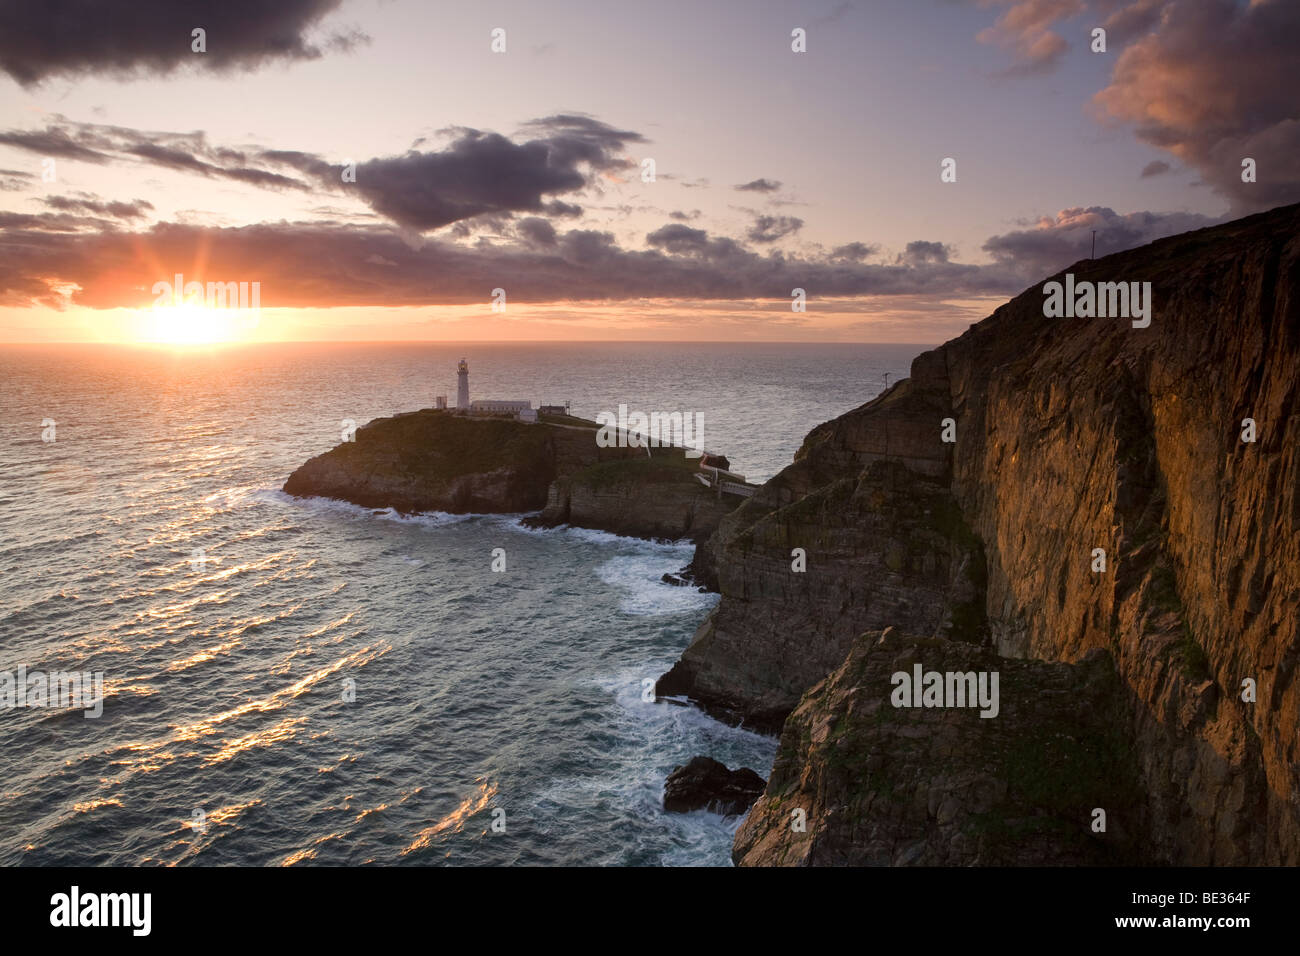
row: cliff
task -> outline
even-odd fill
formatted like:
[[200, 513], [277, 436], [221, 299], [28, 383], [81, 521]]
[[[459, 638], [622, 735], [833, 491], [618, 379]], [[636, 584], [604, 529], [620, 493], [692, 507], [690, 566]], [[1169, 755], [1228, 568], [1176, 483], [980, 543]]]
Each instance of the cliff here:
[[[861, 634], [891, 626], [922, 637], [979, 645], [1003, 659], [1075, 663], [1105, 651], [1124, 707], [1109, 722], [1131, 744], [1140, 801], [1123, 816], [1141, 862], [1193, 864], [1294, 864], [1300, 861], [1300, 788], [1297, 606], [1300, 602], [1300, 422], [1295, 413], [1300, 353], [1300, 207], [1292, 206], [1069, 267], [1075, 282], [1151, 282], [1155, 308], [1147, 329], [1120, 318], [1045, 319], [1041, 284], [1027, 290], [960, 337], [915, 359], [910, 376], [879, 398], [811, 431], [792, 464], [725, 520], [697, 556], [697, 568], [717, 581], [723, 599], [658, 691], [689, 696], [717, 714], [771, 728], [799, 706], [799, 726], [812, 726], [836, 705], [826, 689], [799, 700], [847, 659]], [[886, 859], [874, 850], [872, 828], [895, 825], [868, 812], [864, 829], [838, 831], [811, 856], [784, 851], [754, 855], [755, 862]], [[825, 772], [826, 753], [798, 737], [767, 791]], [[779, 821], [759, 805], [736, 845], [740, 859], [778, 839]], [[936, 779], [945, 772], [938, 754], [915, 764]], [[1067, 700], [1058, 705], [1081, 724], [1095, 716]], [[792, 571], [793, 548], [806, 549], [807, 571]], [[1036, 679], [1029, 672], [1016, 697], [1024, 705]], [[989, 860], [968, 848], [945, 862]], [[1242, 441], [1246, 418], [1255, 421], [1256, 441]], [[879, 738], [880, 755], [892, 760], [895, 742]], [[1247, 677], [1257, 685], [1255, 701], [1242, 700]]]
[[545, 506], [540, 515], [526, 523], [543, 528], [566, 524], [641, 537], [675, 540], [689, 537], [701, 542], [717, 529], [723, 517], [734, 508], [738, 500], [734, 495], [717, 496], [694, 478], [696, 466], [677, 449], [656, 449], [660, 454], [648, 461], [643, 452], [635, 458], [607, 462], [559, 477], [550, 486]]
[[[840, 667], [810, 690], [786, 723], [769, 785], [736, 836], [734, 854], [739, 865], [1072, 865], [1133, 863], [1134, 832], [1142, 825], [1133, 752], [1121, 731], [1124, 703], [1108, 652], [1095, 651], [1079, 664], [1006, 659], [964, 643], [903, 635], [889, 629], [861, 635]], [[891, 674], [917, 666], [947, 672], [1000, 672], [998, 716], [986, 719], [968, 708], [893, 708]], [[1107, 811], [1106, 830], [1092, 830], [1093, 810]], [[790, 826], [796, 808], [808, 814], [805, 827]]]
[[542, 512], [531, 523], [547, 527], [566, 524], [647, 538], [707, 538], [738, 499], [727, 494], [719, 500], [695, 479], [696, 462], [685, 458], [682, 448], [654, 448], [650, 457], [643, 448], [598, 447], [595, 423], [573, 424], [577, 419], [529, 424], [503, 418], [471, 417], [427, 409], [375, 420], [356, 430], [355, 438], [307, 461], [290, 475], [282, 490], [291, 495], [329, 497], [368, 507], [397, 509], [402, 512], [497, 513]]

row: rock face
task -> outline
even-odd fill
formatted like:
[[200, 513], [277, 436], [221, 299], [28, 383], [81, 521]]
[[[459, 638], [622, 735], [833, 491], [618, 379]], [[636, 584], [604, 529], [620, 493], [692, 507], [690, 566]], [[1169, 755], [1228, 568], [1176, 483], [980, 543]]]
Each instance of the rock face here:
[[665, 781], [664, 808], [670, 812], [689, 812], [700, 808], [725, 815], [734, 815], [746, 812], [764, 791], [765, 781], [749, 767], [731, 771], [723, 764], [706, 756], [695, 756], [686, 765], [675, 768]]
[[648, 460], [643, 456], [615, 462], [559, 477], [550, 487], [545, 508], [530, 524], [546, 527], [568, 524], [628, 535], [675, 540], [688, 537], [699, 541], [705, 539], [717, 529], [722, 518], [734, 508], [739, 499], [730, 495], [717, 496], [694, 479], [691, 468], [684, 467], [684, 461]]
[[[1300, 207], [1292, 206], [1071, 267], [1075, 282], [1151, 282], [1155, 306], [1148, 329], [1121, 318], [1045, 319], [1041, 284], [1032, 287], [960, 337], [915, 359], [910, 377], [873, 401], [811, 432], [792, 464], [731, 515], [697, 555], [695, 572], [721, 589], [721, 602], [678, 663], [660, 682], [661, 693], [687, 695], [722, 716], [773, 726], [846, 657], [860, 633], [892, 625], [915, 635], [987, 645], [1001, 657], [1077, 663], [1102, 650], [1112, 659], [1124, 708], [1115, 726], [1133, 745], [1141, 802], [1125, 816], [1140, 862], [1182, 864], [1300, 864], [1300, 693], [1295, 672], [1300, 651], [1300, 415]], [[808, 857], [787, 847], [754, 860], [830, 860], [852, 855], [862, 832], [840, 830]], [[746, 827], [746, 849], [770, 845], [758, 814]], [[825, 751], [811, 749], [801, 774], [824, 771]], [[807, 571], [791, 571], [793, 548], [806, 549]], [[1246, 418], [1254, 420], [1258, 440], [1242, 441]], [[937, 777], [945, 772], [938, 760], [917, 765]], [[954, 442], [944, 442], [944, 419], [952, 419]]]
[[[851, 478], [834, 478], [781, 508], [762, 513], [776, 487], [771, 483], [723, 523], [724, 557], [717, 564], [716, 583], [724, 598], [677, 665], [657, 683], [657, 694], [695, 698], [715, 714], [759, 730], [775, 732], [806, 689], [843, 661], [849, 647], [863, 629], [880, 629], [901, 620], [920, 633], [976, 638], [983, 622], [982, 590], [985, 563], [979, 543], [968, 530], [950, 493], [941, 483], [912, 474], [900, 463], [877, 459]], [[754, 653], [753, 636], [766, 635], [781, 645], [779, 654]], [[806, 550], [808, 571], [793, 571], [793, 548]], [[789, 479], [801, 466], [797, 464], [781, 474]], [[757, 511], [762, 516], [743, 526]]]
[[[1108, 652], [1097, 650], [1078, 664], [1009, 660], [960, 642], [908, 636], [889, 629], [860, 636], [839, 668], [809, 691], [786, 723], [768, 789], [737, 833], [733, 854], [737, 865], [1066, 865], [1132, 862], [1132, 832], [1142, 821], [1131, 741], [1120, 732], [1125, 704]], [[912, 672], [917, 663], [926, 671], [999, 674], [998, 715], [983, 719], [977, 709], [893, 707], [891, 674]], [[1096, 807], [1107, 811], [1107, 830], [1095, 833], [1091, 826]], [[806, 827], [791, 826], [796, 809], [805, 811]]]
[[291, 495], [335, 498], [367, 507], [396, 509], [403, 512], [506, 513], [543, 510], [535, 524], [547, 527], [565, 524], [648, 538], [707, 538], [738, 499], [727, 495], [718, 501], [693, 476], [695, 468], [679, 448], [656, 448], [652, 459], [640, 448], [598, 447], [594, 423], [590, 429], [570, 425], [526, 424], [506, 419], [464, 417], [429, 409], [372, 421], [356, 431], [354, 439], [308, 461], [290, 475], [283, 490]]

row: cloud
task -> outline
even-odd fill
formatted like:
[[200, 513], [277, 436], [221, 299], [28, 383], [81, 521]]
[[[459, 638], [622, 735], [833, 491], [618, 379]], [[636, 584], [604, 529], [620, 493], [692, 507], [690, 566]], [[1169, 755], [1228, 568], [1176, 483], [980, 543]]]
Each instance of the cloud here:
[[944, 243], [929, 241], [914, 241], [908, 243], [904, 252], [898, 258], [898, 262], [913, 266], [920, 266], [931, 264], [948, 263], [950, 256], [950, 250]]
[[[1158, 29], [1137, 39], [1120, 53], [1109, 85], [1093, 98], [1101, 117], [1133, 124], [1138, 139], [1166, 150], [1199, 171], [1205, 182], [1230, 201], [1235, 212], [1246, 213], [1300, 200], [1300, 97], [1296, 97], [1297, 51], [1300, 47], [1300, 5], [1292, 0], [1257, 0], [1249, 5], [1228, 0], [1168, 0], [1159, 7]], [[1242, 183], [1242, 160], [1248, 157], [1257, 160], [1258, 182]]]
[[18, 130], [8, 130], [0, 132], [0, 144], [34, 153], [44, 157], [62, 158], [99, 164], [105, 164], [113, 160], [110, 154], [86, 145], [73, 134], [79, 130], [52, 125], [43, 130], [22, 131]]
[[668, 224], [646, 236], [646, 240], [649, 245], [665, 249], [671, 253], [690, 254], [702, 252], [708, 248], [709, 238], [707, 231], [676, 224]]
[[1098, 257], [1139, 246], [1164, 237], [1213, 225], [1224, 220], [1191, 213], [1174, 213], [1140, 212], [1120, 214], [1106, 206], [1068, 208], [1059, 212], [1053, 217], [1043, 217], [1031, 228], [991, 237], [981, 247], [997, 261], [1015, 269], [1027, 285], [1091, 255], [1092, 230], [1096, 229], [1096, 253]]
[[[86, 223], [56, 223], [52, 212], [45, 218], [9, 214], [0, 224], [0, 304], [61, 303], [57, 290], [75, 285], [72, 302], [92, 308], [148, 306], [152, 284], [177, 272], [193, 274], [196, 262], [206, 263], [197, 281], [260, 281], [262, 307], [404, 306], [485, 302], [492, 288], [505, 287], [516, 302], [601, 301], [636, 299], [788, 299], [792, 287], [807, 288], [811, 301], [858, 295], [940, 294], [1008, 294], [1023, 286], [1013, 268], [960, 264], [921, 255], [890, 266], [758, 252], [737, 241], [673, 222], [646, 237], [649, 249], [623, 249], [608, 232], [580, 229], [553, 233], [526, 218], [515, 223], [516, 240], [467, 244], [440, 239], [412, 240], [411, 234], [391, 227], [335, 223], [270, 223], [224, 229], [164, 222], [137, 233], [108, 227], [88, 232]], [[42, 220], [50, 229], [32, 228]]]
[[307, 190], [312, 188], [309, 183], [254, 165], [272, 152], [259, 150], [256, 157], [240, 150], [211, 146], [202, 131], [190, 133], [150, 132], [115, 126], [77, 122], [55, 115], [43, 130], [0, 130], [0, 144], [39, 155], [104, 165], [116, 162], [144, 162], [162, 168], [191, 173], [208, 178], [223, 178], [265, 188]]
[[35, 180], [34, 175], [21, 171], [0, 169], [0, 191], [18, 191], [28, 188]]
[[[217, 71], [250, 70], [269, 62], [309, 60], [322, 57], [322, 47], [332, 51], [345, 51], [369, 39], [354, 28], [327, 36], [319, 44], [307, 39], [307, 33], [339, 6], [341, 0], [191, 0], [182, 4], [172, 0], [133, 0], [123, 4], [83, 1], [30, 3], [25, 0], [0, 0], [0, 68], [23, 86], [33, 86], [50, 77], [102, 73], [127, 77], [145, 74], [167, 74], [184, 65]], [[207, 53], [192, 53], [191, 31], [200, 26], [207, 33]]]
[[129, 155], [141, 158], [161, 167], [197, 173], [206, 177], [219, 177], [267, 188], [309, 189], [307, 185], [297, 180], [277, 173], [242, 165], [224, 166], [203, 161], [186, 149], [146, 142], [127, 147], [125, 151]]
[[93, 308], [148, 306], [153, 283], [178, 271], [190, 275], [198, 262], [206, 263], [198, 281], [260, 281], [263, 307], [412, 306], [485, 303], [492, 288], [507, 287], [511, 301], [532, 303], [621, 301], [637, 299], [690, 301], [787, 300], [792, 288], [807, 288], [811, 305], [864, 296], [962, 298], [1011, 295], [1089, 255], [1093, 228], [1099, 256], [1221, 221], [1192, 213], [1118, 213], [1105, 206], [1069, 208], [1023, 228], [990, 238], [983, 247], [993, 261], [985, 266], [955, 262], [952, 248], [938, 241], [913, 240], [890, 263], [866, 263], [878, 247], [858, 241], [835, 247], [830, 254], [798, 255], [759, 251], [738, 240], [675, 222], [648, 233], [644, 250], [622, 247], [609, 232], [587, 229], [558, 230], [547, 219], [531, 216], [498, 223], [500, 235], [467, 243], [441, 238], [421, 238], [396, 227], [339, 222], [283, 222], [223, 228], [198, 224], [159, 223], [146, 230], [127, 231], [116, 221], [59, 211], [36, 215], [0, 212], [0, 305], [67, 304], [62, 290], [73, 287], [72, 302]]
[[411, 151], [399, 156], [373, 158], [356, 164], [356, 183], [343, 182], [344, 166], [313, 153], [298, 150], [224, 147], [210, 144], [202, 131], [188, 133], [154, 132], [72, 121], [56, 115], [43, 131], [0, 130], [0, 143], [38, 154], [101, 163], [134, 161], [209, 178], [221, 178], [267, 189], [311, 191], [322, 187], [353, 194], [394, 223], [422, 232], [481, 217], [529, 213], [572, 218], [582, 215], [583, 206], [555, 197], [588, 190], [597, 175], [626, 168], [633, 163], [623, 154], [628, 145], [646, 142], [639, 133], [615, 128], [596, 119], [578, 114], [559, 114], [525, 123], [523, 129], [535, 138], [517, 142], [499, 134], [461, 127], [450, 131], [456, 137], [441, 150]]
[[524, 123], [520, 131], [537, 137], [537, 141], [546, 143], [552, 160], [563, 165], [574, 166], [583, 163], [599, 171], [624, 169], [635, 165], [630, 159], [617, 155], [629, 144], [647, 142], [642, 135], [633, 131], [620, 130], [585, 114], [557, 114]]
[[98, 216], [105, 216], [121, 220], [127, 220], [143, 218], [154, 209], [152, 204], [144, 200], [138, 199], [131, 202], [111, 201], [105, 202], [90, 194], [77, 194], [73, 197], [65, 196], [52, 196], [41, 199], [46, 206], [64, 212], [80, 212]]
[[732, 188], [738, 191], [769, 193], [774, 192], [780, 189], [782, 184], [780, 181], [771, 180], [764, 178], [760, 178], [743, 184], [737, 185]]
[[855, 241], [831, 249], [830, 258], [838, 260], [860, 261], [878, 252], [878, 246]]
[[1120, 8], [1111, 13], [1102, 25], [1106, 29], [1108, 45], [1122, 45], [1149, 31], [1159, 23], [1162, 10], [1169, 0], [1135, 0], [1135, 2], [1121, 3]]
[[547, 220], [536, 217], [529, 217], [519, 221], [516, 225], [516, 232], [530, 245], [538, 247], [554, 247], [557, 243], [557, 234], [553, 225]]
[[[560, 115], [524, 124], [536, 138], [517, 143], [497, 133], [464, 130], [445, 149], [435, 152], [409, 152], [402, 156], [373, 159], [358, 165], [354, 190], [375, 210], [396, 223], [422, 232], [490, 213], [547, 212], [553, 215], [577, 216], [582, 207], [545, 197], [581, 191], [590, 186], [592, 173], [626, 168], [631, 162], [621, 154], [628, 144], [645, 141], [639, 134], [615, 128], [586, 116]], [[323, 174], [321, 161], [315, 158], [297, 166], [331, 185], [340, 179], [332, 167]]]
[[1068, 47], [1066, 40], [1051, 29], [1057, 21], [1075, 16], [1087, 8], [1083, 0], [984, 0], [983, 6], [996, 4], [1008, 7], [992, 26], [977, 33], [977, 41], [998, 45], [1014, 55], [1014, 63], [1006, 72], [1010, 74], [1030, 74], [1048, 72], [1055, 68]]
[[692, 221], [701, 217], [702, 213], [700, 209], [694, 209], [689, 212], [675, 210], [669, 213], [670, 218], [680, 221]]
[[745, 236], [752, 242], [761, 243], [772, 243], [793, 234], [801, 229], [804, 224], [803, 220], [796, 217], [759, 215], [755, 219]]

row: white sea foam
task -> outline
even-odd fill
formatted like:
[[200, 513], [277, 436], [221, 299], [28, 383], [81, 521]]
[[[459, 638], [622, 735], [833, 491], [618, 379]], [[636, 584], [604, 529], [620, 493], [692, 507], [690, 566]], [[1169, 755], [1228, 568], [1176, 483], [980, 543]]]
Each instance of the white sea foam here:
[[568, 525], [562, 525], [552, 528], [535, 528], [522, 525], [522, 518], [526, 516], [512, 518], [513, 523], [524, 533], [539, 535], [561, 535], [596, 544], [609, 545], [624, 545], [631, 543], [637, 546], [669, 553], [684, 552], [688, 556], [693, 553], [694, 545], [688, 538], [674, 541], [655, 541], [642, 538], [618, 535], [611, 532]]
[[393, 508], [372, 508], [337, 499], [318, 497], [296, 497], [277, 489], [262, 489], [250, 496], [264, 503], [287, 505], [321, 513], [331, 513], [361, 518], [371, 518], [432, 527], [438, 527], [470, 521], [502, 517], [497, 515], [473, 513], [457, 514], [436, 511], [408, 514], [402, 513]]
[[[640, 616], [675, 614], [707, 610], [718, 602], [720, 596], [715, 593], [702, 593], [694, 586], [674, 586], [661, 581], [665, 571], [676, 571], [677, 567], [667, 567], [663, 554], [623, 555], [610, 559], [596, 568], [597, 576], [605, 583], [619, 590], [622, 595], [619, 606], [624, 613]], [[690, 555], [681, 555], [678, 560], [688, 560]]]

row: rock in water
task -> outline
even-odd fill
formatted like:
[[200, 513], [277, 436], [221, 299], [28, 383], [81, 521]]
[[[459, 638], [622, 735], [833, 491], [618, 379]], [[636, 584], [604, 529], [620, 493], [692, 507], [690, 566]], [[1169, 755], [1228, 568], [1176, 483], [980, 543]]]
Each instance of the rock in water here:
[[724, 764], [705, 756], [695, 756], [686, 765], [677, 767], [668, 777], [665, 784], [664, 807], [668, 812], [688, 812], [698, 809], [705, 809], [725, 815], [745, 813], [764, 791], [766, 781], [751, 769], [743, 767], [732, 772]]

